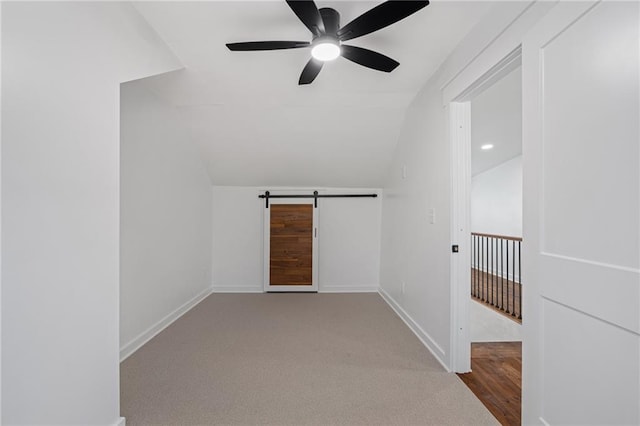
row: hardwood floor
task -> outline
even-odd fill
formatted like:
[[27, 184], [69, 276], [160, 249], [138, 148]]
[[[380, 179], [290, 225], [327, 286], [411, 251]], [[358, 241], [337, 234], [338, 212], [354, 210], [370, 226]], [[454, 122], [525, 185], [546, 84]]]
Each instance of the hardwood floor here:
[[521, 425], [521, 394], [522, 346], [521, 342], [499, 342], [497, 343], [472, 343], [471, 354], [471, 361], [472, 373], [457, 374], [498, 420], [503, 425]]
[[520, 296], [522, 291], [522, 284], [506, 279], [472, 268], [471, 275], [472, 297], [476, 300], [480, 301], [488, 307], [518, 323], [522, 323]]

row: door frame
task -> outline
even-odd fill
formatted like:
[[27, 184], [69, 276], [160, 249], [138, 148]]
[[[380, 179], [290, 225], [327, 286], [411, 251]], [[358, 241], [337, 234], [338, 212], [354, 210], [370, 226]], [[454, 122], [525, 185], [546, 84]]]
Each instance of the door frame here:
[[[273, 199], [269, 201], [269, 208], [263, 208], [263, 251], [264, 255], [263, 268], [263, 292], [318, 292], [318, 237], [319, 209], [314, 206], [314, 199], [303, 199], [297, 198], [285, 199]], [[308, 204], [312, 206], [313, 212], [312, 262], [312, 286], [302, 286], [290, 285], [274, 286], [270, 285], [270, 218], [271, 206], [279, 204]], [[276, 192], [272, 191], [273, 195], [287, 195], [286, 191], [282, 192], [278, 191]]]
[[451, 237], [452, 245], [458, 245], [458, 251], [451, 254], [450, 271], [451, 326], [450, 333], [450, 367], [453, 372], [464, 373], [471, 371], [470, 311], [471, 276], [470, 241], [471, 236], [470, 223], [471, 157], [471, 99], [520, 66], [522, 61], [522, 52], [521, 45], [519, 45], [469, 85], [455, 93], [450, 93], [449, 103], [445, 103], [449, 110], [449, 128], [451, 171]]

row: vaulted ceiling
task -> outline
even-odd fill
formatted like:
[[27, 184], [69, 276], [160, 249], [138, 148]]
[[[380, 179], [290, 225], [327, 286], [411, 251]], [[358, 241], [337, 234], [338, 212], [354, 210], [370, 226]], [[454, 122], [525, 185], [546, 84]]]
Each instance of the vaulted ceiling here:
[[[310, 86], [298, 86], [298, 78], [310, 55], [309, 49], [300, 49], [258, 52], [230, 52], [224, 44], [229, 42], [262, 40], [293, 40], [310, 41], [311, 35], [283, 0], [272, 1], [146, 2], [135, 3], [137, 9], [184, 64], [183, 70], [147, 79], [144, 83], [177, 108], [202, 156], [213, 183], [217, 185], [376, 187], [381, 186], [400, 134], [406, 109], [419, 90], [458, 43], [487, 12], [492, 4], [487, 2], [436, 1], [410, 17], [372, 34], [351, 40], [350, 44], [377, 51], [400, 61], [400, 66], [389, 74], [362, 67], [342, 58], [326, 64], [318, 77]], [[325, 1], [317, 0], [318, 7], [332, 7], [340, 12], [343, 25], [382, 1]]]
[[[521, 68], [518, 67], [471, 100], [471, 140], [472, 176], [484, 172], [522, 154], [522, 89]], [[488, 150], [483, 150], [481, 146], [490, 144], [494, 147]]]

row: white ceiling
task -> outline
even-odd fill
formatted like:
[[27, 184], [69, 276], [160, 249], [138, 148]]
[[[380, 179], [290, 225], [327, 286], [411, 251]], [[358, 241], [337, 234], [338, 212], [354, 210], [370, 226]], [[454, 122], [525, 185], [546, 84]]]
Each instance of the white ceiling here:
[[[474, 98], [471, 102], [471, 134], [472, 156], [472, 176], [488, 170], [522, 154], [522, 90], [521, 67], [518, 67]], [[483, 144], [493, 144], [494, 148], [490, 150], [481, 150]]]
[[[367, 69], [342, 58], [325, 65], [317, 79], [309, 86], [297, 86], [298, 78], [309, 57], [309, 49], [300, 49], [260, 52], [230, 52], [224, 44], [229, 42], [267, 40], [310, 40], [310, 33], [282, 0], [277, 1], [145, 2], [135, 3], [137, 9], [184, 64], [186, 69], [149, 79], [145, 82], [159, 95], [177, 107], [202, 154], [213, 183], [217, 185], [380, 187], [396, 146], [407, 107], [425, 82], [466, 34], [484, 15], [493, 4], [486, 2], [435, 2], [406, 19], [372, 34], [352, 40], [346, 43], [378, 51], [399, 61], [401, 65], [390, 74]], [[332, 7], [340, 12], [343, 25], [382, 1], [316, 1], [317, 7]]]

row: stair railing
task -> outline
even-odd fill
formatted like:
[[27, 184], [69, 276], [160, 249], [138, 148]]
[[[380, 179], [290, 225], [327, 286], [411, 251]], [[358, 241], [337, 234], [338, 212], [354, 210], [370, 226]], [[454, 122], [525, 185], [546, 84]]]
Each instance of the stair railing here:
[[522, 320], [522, 292], [521, 269], [521, 254], [522, 238], [508, 236], [478, 233], [471, 233], [471, 264], [472, 268], [471, 275], [471, 293], [472, 297], [489, 305], [493, 308], [503, 312], [519, 322]]

